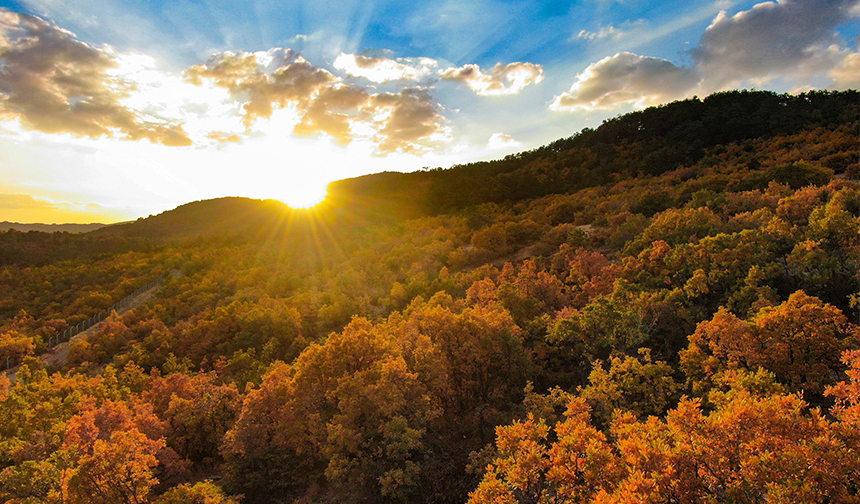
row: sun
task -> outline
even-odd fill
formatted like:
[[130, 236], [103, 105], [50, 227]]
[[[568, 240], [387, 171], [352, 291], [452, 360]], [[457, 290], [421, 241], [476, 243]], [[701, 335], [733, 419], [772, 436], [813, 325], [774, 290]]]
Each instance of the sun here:
[[313, 207], [325, 200], [327, 193], [326, 186], [318, 187], [312, 184], [304, 185], [295, 184], [285, 188], [279, 195], [274, 198], [295, 209], [305, 209]]

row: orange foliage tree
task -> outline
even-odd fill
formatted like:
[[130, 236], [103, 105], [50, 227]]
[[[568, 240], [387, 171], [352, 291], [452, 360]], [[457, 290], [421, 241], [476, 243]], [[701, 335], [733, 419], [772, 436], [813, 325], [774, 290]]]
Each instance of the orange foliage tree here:
[[794, 389], [820, 394], [831, 381], [831, 374], [840, 368], [838, 357], [840, 352], [858, 337], [858, 328], [849, 322], [839, 309], [799, 291], [791, 295], [787, 301], [775, 307], [764, 307], [749, 321], [744, 321], [722, 308], [710, 321], [701, 322], [689, 339], [689, 347], [681, 353], [681, 365], [697, 393], [703, 393], [709, 386], [711, 378], [722, 370], [738, 367], [753, 371], [760, 367], [773, 372], [778, 380]]
[[[843, 416], [833, 423], [816, 409], [812, 409], [796, 394], [761, 395], [747, 390], [739, 379], [728, 392], [712, 392], [710, 400], [716, 409], [706, 414], [698, 399], [685, 399], [662, 420], [654, 416], [639, 422], [632, 413], [620, 413], [612, 424], [611, 440], [591, 426], [587, 408], [581, 399], [572, 399], [565, 419], [556, 424], [551, 437], [549, 427], [531, 417], [525, 422], [497, 428], [496, 453], [481, 483], [470, 497], [470, 504], [497, 503], [598, 503], [602, 504], [732, 502], [857, 502], [860, 479], [860, 457], [855, 426], [848, 425], [844, 409], [835, 413]], [[857, 384], [834, 389], [838, 395]]]

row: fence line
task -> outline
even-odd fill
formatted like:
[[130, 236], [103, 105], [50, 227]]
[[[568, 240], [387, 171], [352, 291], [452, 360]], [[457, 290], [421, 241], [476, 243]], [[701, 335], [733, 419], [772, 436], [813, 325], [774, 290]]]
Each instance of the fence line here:
[[[118, 310], [129, 305], [132, 300], [144, 292], [154, 287], [162, 282], [169, 275], [165, 273], [146, 285], [137, 289], [107, 309], [77, 324], [57, 333], [53, 336], [49, 337], [47, 343], [49, 348], [54, 348], [63, 342], [68, 341], [74, 336], [107, 319], [114, 310]], [[11, 357], [12, 356], [6, 356], [5, 369], [7, 370], [17, 365]]]

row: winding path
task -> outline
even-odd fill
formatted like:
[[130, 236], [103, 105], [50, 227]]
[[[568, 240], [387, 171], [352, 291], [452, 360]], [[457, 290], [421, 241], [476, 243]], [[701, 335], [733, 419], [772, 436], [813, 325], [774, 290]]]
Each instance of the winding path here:
[[[86, 339], [96, 331], [108, 318], [71, 337], [69, 341], [63, 342], [40, 355], [39, 357], [46, 366], [61, 366], [65, 365], [70, 351], [72, 342], [81, 338]], [[119, 316], [140, 306], [154, 296], [157, 291], [161, 289], [162, 283], [158, 283], [150, 288], [129, 299], [123, 306], [115, 310]], [[15, 366], [3, 372], [10, 381], [14, 383], [17, 372], [20, 366]], [[172, 278], [180, 277], [180, 272], [177, 270], [170, 273]]]

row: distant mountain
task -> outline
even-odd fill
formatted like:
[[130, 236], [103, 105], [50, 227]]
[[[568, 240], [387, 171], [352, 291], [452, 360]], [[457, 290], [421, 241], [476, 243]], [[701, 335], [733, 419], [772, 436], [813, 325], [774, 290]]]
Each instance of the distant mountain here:
[[[533, 150], [510, 155], [500, 160], [480, 162], [405, 174], [383, 173], [333, 182], [328, 187], [328, 201], [341, 208], [356, 203], [368, 204], [410, 217], [419, 214], [435, 214], [485, 203], [515, 202], [551, 194], [565, 193], [624, 179], [659, 174], [699, 162], [710, 148], [731, 143], [739, 143], [820, 128], [833, 129], [854, 125], [860, 115], [860, 92], [852, 90], [842, 92], [814, 91], [797, 95], [779, 94], [763, 91], [732, 91], [713, 94], [703, 99], [693, 98], [631, 113], [607, 120], [597, 129], [587, 128], [572, 136]], [[832, 168], [839, 175], [846, 167], [838, 165]]]
[[159, 239], [184, 238], [219, 235], [231, 236], [262, 233], [286, 221], [289, 215], [295, 211], [285, 204], [274, 200], [261, 200], [239, 197], [227, 197], [215, 199], [192, 202], [153, 216], [96, 230], [90, 233], [94, 236]]
[[79, 233], [85, 233], [108, 226], [107, 224], [98, 223], [82, 224], [44, 224], [34, 223], [26, 224], [4, 221], [0, 222], [0, 231], [14, 230], [24, 232], [34, 231], [50, 233], [58, 232]]

